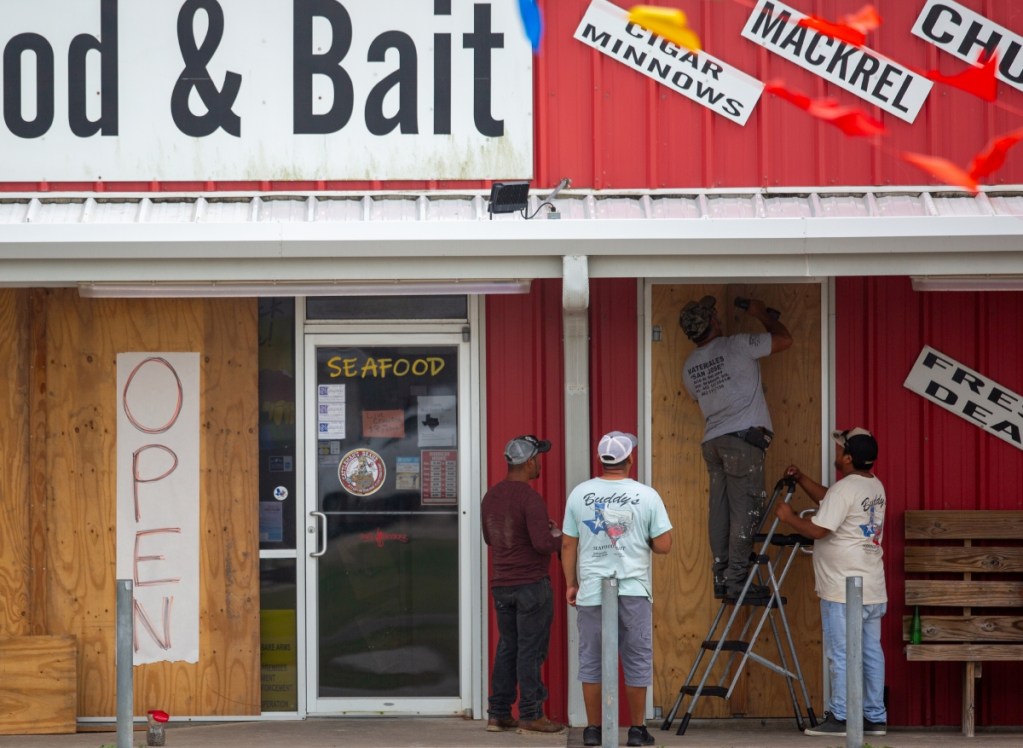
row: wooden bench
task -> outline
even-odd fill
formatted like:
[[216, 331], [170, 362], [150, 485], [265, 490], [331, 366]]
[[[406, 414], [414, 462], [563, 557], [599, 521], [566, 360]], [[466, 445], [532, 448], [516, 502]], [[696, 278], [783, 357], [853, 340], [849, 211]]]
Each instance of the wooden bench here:
[[[921, 610], [922, 644], [907, 644], [905, 650], [908, 661], [963, 661], [962, 734], [970, 738], [975, 734], [975, 679], [981, 677], [981, 663], [985, 661], [1023, 661], [1023, 585], [1021, 577], [997, 579], [997, 575], [1023, 574], [1023, 511], [1001, 510], [975, 510], [971, 511], [906, 511], [905, 516], [905, 600], [909, 614], [903, 618], [903, 639], [909, 642], [914, 606], [928, 609], [926, 614]], [[949, 541], [916, 545], [913, 541]], [[973, 614], [976, 608], [987, 609], [981, 614]]]

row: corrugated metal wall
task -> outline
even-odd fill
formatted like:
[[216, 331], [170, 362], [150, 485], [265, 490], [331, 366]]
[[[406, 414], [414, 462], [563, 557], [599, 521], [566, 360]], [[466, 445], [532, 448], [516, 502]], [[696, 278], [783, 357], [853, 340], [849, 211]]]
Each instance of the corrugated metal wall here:
[[[487, 452], [485, 456], [486, 482], [489, 487], [503, 479], [507, 470], [502, 451], [508, 440], [519, 434], [533, 434], [552, 441], [552, 449], [543, 460], [541, 477], [532, 485], [546, 500], [550, 517], [560, 523], [566, 496], [563, 417], [563, 371], [561, 319], [561, 282], [556, 280], [533, 281], [530, 295], [488, 296], [486, 308], [486, 362]], [[567, 690], [566, 609], [556, 603], [549, 655], [542, 674], [550, 692], [547, 715], [557, 721], [567, 721]], [[489, 656], [486, 672], [489, 676], [498, 639], [492, 601], [488, 595], [484, 602], [488, 615]], [[556, 556], [551, 563], [551, 577], [555, 602], [564, 600], [564, 580]]]
[[[534, 57], [534, 109], [535, 155], [534, 188], [546, 188], [569, 176], [575, 188], [615, 189], [932, 184], [924, 173], [898, 159], [898, 151], [910, 150], [941, 156], [963, 166], [993, 137], [1023, 125], [1023, 92], [1001, 83], [994, 105], [948, 86], [936, 84], [915, 123], [909, 124], [876, 111], [857, 98], [740, 36], [753, 4], [752, 0], [659, 0], [649, 4], [683, 8], [708, 53], [760, 80], [781, 79], [789, 86], [814, 97], [832, 96], [843, 104], [864, 108], [884, 121], [890, 132], [880, 145], [842, 135], [835, 127], [819, 122], [770, 94], [765, 94], [744, 128], [735, 124], [573, 39], [573, 34], [591, 0], [540, 0], [546, 29], [540, 52]], [[0, 184], [0, 190], [190, 191], [269, 190], [485, 189], [487, 181], [425, 182], [250, 181], [246, 182], [196, 182], [40, 183]], [[964, 69], [964, 64], [910, 33], [924, 0], [874, 0], [884, 22], [868, 36], [867, 46], [912, 69], [953, 74]], [[1012, 30], [1023, 34], [1023, 4], [1012, 0], [958, 0], [963, 5]], [[862, 8], [864, 0], [788, 0], [799, 11], [833, 20]], [[1023, 156], [1014, 152], [1004, 168], [985, 181], [992, 184], [1023, 184]], [[623, 8], [634, 3], [615, 0]]]
[[[744, 128], [737, 125], [571, 38], [590, 0], [548, 0], [544, 3], [547, 38], [536, 64], [536, 97], [539, 123], [536, 154], [538, 185], [552, 184], [567, 175], [575, 185], [601, 189], [928, 184], [925, 174], [899, 160], [896, 150], [921, 151], [949, 159], [965, 167], [991, 137], [1023, 125], [1023, 93], [1000, 83], [998, 102], [990, 105], [964, 92], [937, 83], [915, 123], [908, 124], [889, 116], [881, 117], [889, 131], [882, 148], [841, 134], [835, 127], [820, 123], [766, 92]], [[737, 0], [663, 0], [648, 4], [682, 8], [709, 54], [763, 81], [777, 78], [812, 97], [828, 96], [879, 115], [863, 101], [740, 36], [754, 3]], [[867, 46], [912, 69], [958, 73], [965, 65], [910, 33], [924, 0], [874, 0], [883, 24], [868, 36]], [[1010, 0], [958, 0], [1016, 33], [1023, 33], [1023, 4]], [[788, 0], [788, 6], [832, 20], [861, 9], [863, 0]], [[991, 183], [1023, 183], [1023, 158], [1017, 153]], [[628, 9], [633, 3], [615, 0], [616, 4]]]
[[[889, 604], [883, 631], [890, 699], [890, 721], [896, 725], [959, 725], [962, 669], [959, 663], [907, 663], [903, 654], [902, 619], [904, 613], [904, 511], [908, 509], [1023, 509], [1023, 452], [903, 387], [903, 382], [925, 344], [1019, 393], [1023, 388], [1023, 352], [1020, 347], [1019, 321], [1023, 316], [1023, 293], [914, 293], [909, 278], [838, 279], [835, 302], [837, 313], [835, 383], [838, 427], [862, 425], [876, 432], [881, 451], [876, 471], [885, 484], [889, 505], [884, 538]], [[986, 663], [978, 687], [977, 725], [1019, 724], [1019, 663]]]
[[[504, 478], [506, 467], [502, 452], [507, 441], [518, 434], [532, 433], [552, 441], [554, 446], [543, 462], [541, 477], [534, 486], [545, 497], [550, 517], [561, 524], [568, 489], [565, 478], [561, 282], [556, 280], [535, 280], [529, 295], [488, 296], [486, 310], [487, 486]], [[590, 286], [591, 366], [591, 442], [600, 434], [613, 429], [636, 431], [639, 422], [636, 406], [638, 388], [637, 343], [637, 284], [635, 280], [592, 280]], [[549, 657], [543, 674], [550, 693], [546, 714], [558, 721], [567, 721], [568, 654], [567, 649], [567, 610], [564, 601], [564, 577], [555, 558], [550, 568], [556, 602]], [[492, 606], [487, 599], [490, 650], [488, 674], [498, 636]]]

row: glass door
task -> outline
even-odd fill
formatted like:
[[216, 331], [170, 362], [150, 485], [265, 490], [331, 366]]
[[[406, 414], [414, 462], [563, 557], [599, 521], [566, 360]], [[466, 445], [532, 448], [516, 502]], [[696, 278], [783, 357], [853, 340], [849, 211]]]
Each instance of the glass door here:
[[471, 589], [462, 539], [467, 531], [460, 508], [470, 485], [466, 444], [468, 430], [468, 346], [459, 335], [337, 335], [315, 334], [306, 337], [308, 477], [306, 531], [307, 584], [308, 688], [310, 713], [460, 714], [468, 705], [468, 595]]

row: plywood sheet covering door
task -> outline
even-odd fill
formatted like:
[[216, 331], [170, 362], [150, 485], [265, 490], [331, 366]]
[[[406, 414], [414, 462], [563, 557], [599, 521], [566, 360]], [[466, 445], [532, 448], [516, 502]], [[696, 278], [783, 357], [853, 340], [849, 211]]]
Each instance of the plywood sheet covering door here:
[[[821, 446], [821, 287], [815, 284], [765, 285], [653, 285], [651, 326], [661, 328], [661, 341], [652, 343], [652, 483], [663, 496], [675, 528], [673, 553], [657, 560], [654, 583], [655, 661], [654, 703], [667, 712], [675, 700], [720, 604], [712, 595], [711, 557], [707, 535], [708, 479], [700, 448], [704, 422], [698, 406], [685, 390], [681, 378], [682, 363], [693, 347], [678, 326], [679, 311], [686, 301], [714, 294], [725, 334], [764, 330], [759, 322], [732, 305], [736, 296], [759, 298], [779, 310], [796, 343], [789, 350], [762, 360], [763, 381], [776, 435], [767, 455], [766, 480], [769, 497], [788, 464], [797, 464], [806, 473], [819, 479]], [[818, 604], [814, 589], [811, 557], [796, 558], [783, 591], [788, 600], [787, 613], [814, 710], [821, 715], [821, 636]], [[746, 667], [729, 702], [709, 697], [699, 701], [694, 718], [740, 715], [755, 717], [790, 717], [793, 711], [783, 677], [751, 661]], [[754, 651], [778, 663], [776, 647], [767, 626]], [[792, 504], [799, 510], [812, 504], [798, 492]], [[718, 669], [709, 684], [717, 685]]]
[[200, 658], [198, 664], [164, 663], [136, 667], [134, 675], [135, 714], [157, 707], [176, 715], [240, 715], [260, 712], [258, 534], [257, 498], [258, 480], [257, 306], [255, 300], [90, 300], [80, 298], [75, 290], [42, 291], [45, 322], [43, 337], [34, 343], [44, 349], [43, 395], [37, 406], [45, 410], [45, 433], [33, 435], [33, 449], [42, 452], [47, 522], [45, 540], [46, 578], [45, 625], [49, 632], [76, 635], [79, 643], [78, 698], [80, 716], [115, 715], [115, 565], [116, 355], [123, 351], [199, 352], [200, 356]]
[[0, 637], [0, 735], [37, 734], [67, 734], [76, 732], [76, 642], [73, 636], [21, 636], [17, 637]]
[[5, 364], [0, 374], [0, 415], [3, 425], [0, 429], [0, 453], [4, 460], [4, 470], [0, 472], [0, 555], [0, 636], [18, 636], [30, 633], [29, 592], [31, 577], [29, 530], [30, 521], [28, 439], [29, 430], [28, 341], [28, 294], [21, 289], [0, 289], [0, 329], [5, 331], [0, 337], [0, 358]]

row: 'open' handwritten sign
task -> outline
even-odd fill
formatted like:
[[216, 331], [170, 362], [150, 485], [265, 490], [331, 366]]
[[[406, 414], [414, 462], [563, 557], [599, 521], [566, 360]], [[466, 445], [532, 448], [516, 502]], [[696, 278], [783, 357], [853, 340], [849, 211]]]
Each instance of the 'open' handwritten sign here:
[[117, 553], [116, 566], [118, 578], [133, 580], [134, 665], [165, 661], [199, 662], [199, 353], [122, 353], [117, 355]]

